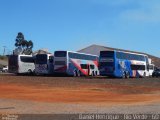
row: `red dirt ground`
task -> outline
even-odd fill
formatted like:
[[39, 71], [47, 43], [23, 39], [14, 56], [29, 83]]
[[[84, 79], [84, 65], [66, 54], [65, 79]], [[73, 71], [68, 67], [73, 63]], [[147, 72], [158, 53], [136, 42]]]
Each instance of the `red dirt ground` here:
[[[127, 82], [119, 79], [114, 79], [112, 84], [111, 79], [109, 82], [105, 80], [101, 79], [97, 80], [99, 78], [95, 79], [88, 79], [85, 81], [86, 78], [74, 78], [58, 77], [39, 77], [17, 76], [0, 76], [0, 98], [6, 98], [22, 100], [28, 100], [40, 102], [61, 103], [95, 103], [119, 104], [142, 104], [153, 102], [159, 102], [160, 100], [160, 87], [158, 87], [160, 83], [159, 79], [154, 79], [156, 80], [152, 83], [151, 80], [141, 80], [143, 81], [137, 80], [133, 82], [133, 79], [127, 80]], [[150, 84], [151, 81], [152, 84]], [[147, 78], [150, 79], [152, 78]], [[125, 84], [122, 83], [124, 82]], [[132, 83], [134, 84], [129, 84]]]

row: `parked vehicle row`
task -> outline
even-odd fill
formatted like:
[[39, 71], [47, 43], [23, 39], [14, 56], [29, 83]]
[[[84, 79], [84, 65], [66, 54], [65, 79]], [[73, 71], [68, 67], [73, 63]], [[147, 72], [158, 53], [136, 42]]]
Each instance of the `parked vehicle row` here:
[[154, 76], [152, 74], [154, 70], [154, 65], [149, 62], [148, 57], [147, 55], [143, 54], [139, 54], [130, 52], [126, 52], [113, 50], [114, 51], [100, 51], [100, 56], [89, 54], [77, 52], [69, 51], [55, 51], [54, 54], [37, 54], [36, 56], [26, 55], [11, 55], [9, 58], [9, 72], [19, 74], [25, 74], [48, 75], [60, 75], [79, 76], [95, 76], [99, 75], [104, 76], [108, 76], [122, 78], [139, 77], [143, 77]]

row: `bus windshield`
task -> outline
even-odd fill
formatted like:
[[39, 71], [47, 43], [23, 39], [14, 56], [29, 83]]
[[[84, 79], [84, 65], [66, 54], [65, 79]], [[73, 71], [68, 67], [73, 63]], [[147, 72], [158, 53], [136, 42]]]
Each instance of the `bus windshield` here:
[[39, 54], [37, 55], [36, 56], [36, 64], [46, 64], [47, 62], [47, 55], [45, 54]]
[[65, 51], [56, 51], [54, 55], [56, 57], [66, 57], [67, 52]]
[[114, 62], [100, 62], [100, 66], [114, 66]]
[[113, 58], [114, 56], [114, 51], [100, 51], [100, 57], [103, 58]]

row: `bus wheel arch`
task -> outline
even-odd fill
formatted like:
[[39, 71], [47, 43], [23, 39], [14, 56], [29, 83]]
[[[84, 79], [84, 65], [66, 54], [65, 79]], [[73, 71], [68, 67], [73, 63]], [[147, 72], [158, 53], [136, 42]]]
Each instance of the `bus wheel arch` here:
[[76, 77], [80, 77], [81, 76], [81, 72], [78, 70], [74, 70], [73, 72], [73, 76]]
[[33, 73], [31, 69], [28, 69], [28, 74], [32, 75], [31, 74]]

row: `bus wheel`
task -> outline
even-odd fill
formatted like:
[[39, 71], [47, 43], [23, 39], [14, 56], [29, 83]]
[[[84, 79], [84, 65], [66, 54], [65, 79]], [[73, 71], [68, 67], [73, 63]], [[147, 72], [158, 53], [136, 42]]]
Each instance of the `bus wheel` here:
[[144, 71], [143, 78], [147, 77], [146, 76], [146, 73]]
[[96, 70], [95, 72], [95, 76], [97, 76], [98, 75]]
[[77, 76], [80, 77], [81, 76], [80, 71], [77, 71]]
[[77, 77], [77, 72], [76, 69], [73, 73], [74, 77]]
[[125, 73], [123, 71], [122, 76], [122, 78], [125, 79], [126, 77]]
[[95, 76], [95, 74], [93, 70], [91, 76]]
[[32, 70], [30, 68], [28, 71], [29, 76], [30, 75], [32, 74]]
[[126, 79], [130, 78], [130, 76], [129, 72], [126, 72], [125, 74], [125, 78], [128, 78]]

